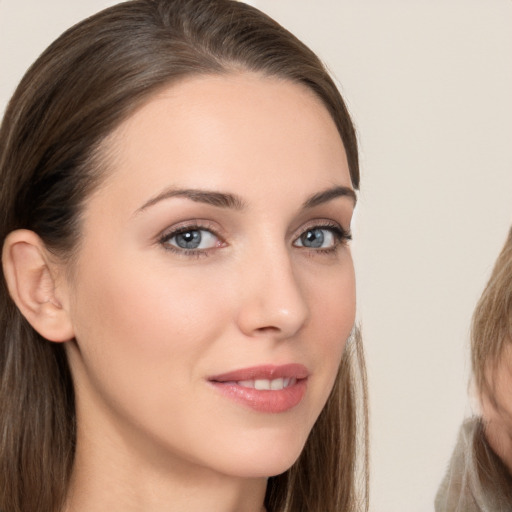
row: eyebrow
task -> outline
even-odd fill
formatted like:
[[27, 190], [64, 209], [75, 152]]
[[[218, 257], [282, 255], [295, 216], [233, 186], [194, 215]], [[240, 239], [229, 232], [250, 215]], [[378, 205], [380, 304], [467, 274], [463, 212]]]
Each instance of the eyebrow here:
[[330, 201], [339, 197], [348, 197], [352, 200], [355, 206], [357, 200], [357, 196], [355, 192], [352, 188], [344, 186], [336, 186], [315, 194], [306, 200], [303, 205], [303, 208], [306, 209], [312, 208], [324, 203]]
[[196, 202], [203, 203], [217, 207], [238, 210], [242, 210], [246, 207], [244, 201], [239, 197], [233, 194], [220, 192], [194, 189], [178, 189], [172, 188], [164, 191], [146, 202], [143, 206], [138, 209], [136, 213], [142, 212], [160, 201], [175, 197], [182, 197]]
[[[135, 213], [139, 213], [164, 200], [176, 197], [186, 198], [192, 201], [206, 204], [221, 208], [233, 209], [239, 211], [245, 209], [246, 205], [242, 198], [234, 194], [222, 192], [194, 189], [181, 189], [171, 188], [165, 190], [142, 205]], [[303, 209], [309, 209], [315, 207], [339, 197], [348, 197], [353, 200], [354, 204], [357, 202], [357, 196], [352, 188], [344, 186], [336, 186], [310, 196], [302, 205]]]

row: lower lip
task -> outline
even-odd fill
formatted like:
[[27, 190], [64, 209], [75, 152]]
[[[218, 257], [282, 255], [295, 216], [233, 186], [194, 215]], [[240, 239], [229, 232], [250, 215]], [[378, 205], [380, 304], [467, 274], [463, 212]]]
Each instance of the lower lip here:
[[269, 413], [280, 413], [288, 411], [298, 405], [302, 400], [305, 394], [307, 385], [307, 379], [299, 379], [295, 384], [281, 390], [259, 390], [252, 388], [243, 387], [234, 382], [219, 382], [211, 381], [211, 384], [224, 395], [233, 400], [258, 412]]

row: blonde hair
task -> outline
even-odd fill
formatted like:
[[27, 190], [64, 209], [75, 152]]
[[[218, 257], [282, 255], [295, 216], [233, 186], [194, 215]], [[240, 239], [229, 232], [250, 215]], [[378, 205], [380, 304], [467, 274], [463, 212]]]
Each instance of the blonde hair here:
[[[512, 227], [504, 246], [496, 261], [490, 277], [476, 307], [473, 317], [471, 333], [471, 350], [472, 368], [476, 387], [480, 397], [484, 396], [488, 400], [492, 407], [497, 407], [495, 396], [493, 375], [497, 369], [505, 347], [512, 344]], [[473, 446], [473, 452], [477, 465], [478, 478], [483, 492], [491, 496], [500, 503], [508, 504], [512, 503], [512, 477], [503, 463], [490, 447], [486, 437], [486, 429], [485, 420], [480, 419]]]
[[473, 317], [471, 333], [471, 349], [472, 367], [476, 385], [479, 392], [487, 394], [492, 400], [493, 391], [492, 370], [496, 368], [506, 344], [512, 344], [512, 227], [504, 246], [497, 259], [490, 277], [476, 307]]

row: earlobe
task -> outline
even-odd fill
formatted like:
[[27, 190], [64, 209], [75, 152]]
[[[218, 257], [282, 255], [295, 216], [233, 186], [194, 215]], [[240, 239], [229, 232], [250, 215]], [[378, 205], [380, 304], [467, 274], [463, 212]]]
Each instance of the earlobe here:
[[44, 244], [37, 234], [28, 230], [17, 230], [10, 233], [5, 240], [2, 253], [3, 270], [10, 295], [23, 315], [36, 331], [49, 341], [60, 342], [68, 341], [74, 337], [74, 333], [68, 311], [56, 294], [56, 284], [55, 280], [56, 272], [55, 265], [49, 261], [48, 254]]

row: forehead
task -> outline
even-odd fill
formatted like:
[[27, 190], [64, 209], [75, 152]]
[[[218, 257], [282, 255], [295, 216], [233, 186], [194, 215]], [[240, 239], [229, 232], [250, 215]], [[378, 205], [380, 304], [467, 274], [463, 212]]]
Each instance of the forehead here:
[[170, 186], [216, 188], [224, 189], [236, 186], [289, 187], [290, 180], [302, 182], [306, 188], [339, 185], [351, 186], [343, 144], [331, 116], [319, 98], [305, 86], [288, 81], [251, 73], [239, 73], [226, 75], [193, 77], [160, 91], [117, 128], [107, 140], [103, 149], [110, 157], [110, 162], [107, 183], [116, 183], [127, 189], [135, 187], [140, 194], [153, 194], [156, 188]]

